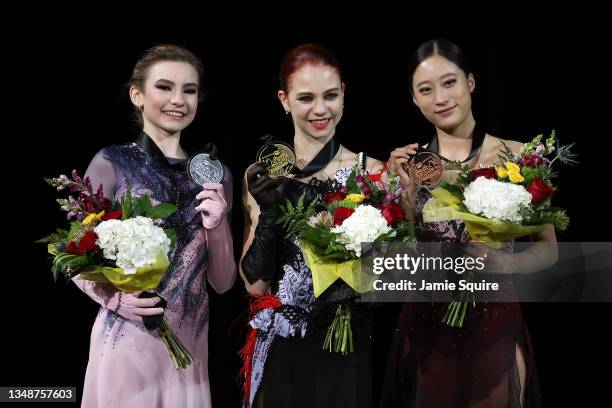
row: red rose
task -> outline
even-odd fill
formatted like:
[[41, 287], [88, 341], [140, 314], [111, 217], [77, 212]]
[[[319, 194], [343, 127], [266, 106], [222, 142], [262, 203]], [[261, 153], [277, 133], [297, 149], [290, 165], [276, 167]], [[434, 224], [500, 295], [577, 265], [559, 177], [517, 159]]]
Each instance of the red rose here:
[[113, 211], [106, 213], [101, 217], [101, 221], [104, 221], [112, 219], [121, 219], [122, 215], [122, 211], [120, 208], [119, 210]]
[[532, 194], [532, 204], [536, 204], [545, 199], [552, 196], [554, 192], [554, 188], [539, 178], [535, 178], [531, 183], [527, 189], [528, 192]]
[[326, 204], [329, 205], [337, 201], [340, 201], [345, 199], [346, 197], [345, 193], [341, 192], [331, 192], [327, 194], [326, 199]]
[[96, 247], [96, 243], [97, 237], [96, 233], [92, 230], [88, 230], [80, 241], [77, 247], [78, 250], [83, 253], [93, 251]]
[[66, 252], [73, 255], [80, 255], [82, 254], [77, 253], [77, 246], [74, 241], [70, 241], [67, 246], [66, 248]]
[[354, 213], [354, 210], [349, 208], [343, 207], [338, 207], [333, 213], [334, 225], [341, 225], [348, 217]]
[[382, 210], [382, 214], [387, 221], [389, 225], [397, 223], [405, 218], [405, 214], [402, 208], [396, 203], [392, 201]]
[[93, 230], [88, 230], [85, 234], [81, 239], [77, 245], [72, 241], [67, 245], [66, 252], [75, 255], [83, 255], [87, 252], [90, 252], [98, 248], [96, 245], [97, 236]]
[[475, 178], [482, 176], [488, 179], [495, 179], [496, 177], [496, 169], [493, 167], [487, 167], [483, 168], [479, 168], [473, 169], [470, 171], [474, 174]]

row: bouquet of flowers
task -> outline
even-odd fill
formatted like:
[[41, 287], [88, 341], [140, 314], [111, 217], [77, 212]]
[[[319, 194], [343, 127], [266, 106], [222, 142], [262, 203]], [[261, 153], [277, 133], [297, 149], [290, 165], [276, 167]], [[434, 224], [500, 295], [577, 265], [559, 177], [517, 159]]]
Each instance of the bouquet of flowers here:
[[[470, 170], [459, 162], [452, 162], [459, 171], [459, 176], [456, 184], [440, 183], [431, 193], [433, 197], [427, 202], [423, 210], [423, 222], [462, 220], [473, 240], [483, 242], [495, 248], [499, 248], [503, 242], [541, 231], [552, 225], [559, 230], [565, 230], [570, 222], [565, 210], [551, 206], [551, 199], [556, 189], [551, 180], [557, 176], [553, 171], [553, 165], [556, 161], [566, 164], [576, 165], [575, 155], [571, 151], [573, 144], [564, 146], [558, 144], [553, 130], [550, 136], [543, 142], [543, 135], [539, 135], [530, 142], [523, 145], [518, 156], [505, 144], [497, 165]], [[443, 320], [451, 326], [461, 327], [467, 308], [467, 301], [452, 302]]]
[[[134, 197], [129, 188], [120, 201], [104, 198], [102, 184], [94, 193], [89, 178], [81, 179], [74, 170], [71, 178], [61, 174], [58, 178], [44, 179], [59, 191], [67, 188], [77, 196], [69, 195], [68, 199], [57, 199], [61, 209], [66, 212], [70, 225], [68, 230], [60, 229], [37, 242], [47, 244], [49, 253], [53, 255], [52, 271], [55, 281], [60, 275], [69, 278], [79, 274], [81, 279], [110, 283], [123, 292], [146, 291], [155, 289], [169, 265], [168, 253], [174, 248], [175, 231], [157, 226], [154, 221], [167, 217], [176, 211], [176, 206], [168, 204], [153, 205], [149, 196]], [[191, 363], [192, 357], [173, 332], [163, 315], [142, 317], [146, 328], [157, 331], [165, 345], [176, 368], [184, 368]], [[149, 292], [142, 292], [141, 297], [155, 296]]]
[[[355, 166], [348, 177], [346, 186], [328, 193], [324, 203], [315, 200], [306, 206], [302, 195], [295, 206], [288, 200], [285, 205], [281, 206], [282, 214], [277, 221], [285, 230], [287, 238], [295, 235], [298, 239], [306, 261], [312, 272], [314, 295], [318, 298], [336, 279], [341, 279], [357, 292], [362, 293], [371, 288], [371, 280], [361, 273], [360, 257], [362, 256], [361, 243], [389, 241], [415, 242], [414, 227], [405, 220], [404, 211], [397, 203], [403, 190], [399, 183], [399, 177], [395, 176], [386, 182], [381, 181], [381, 174], [370, 174]], [[324, 341], [323, 348], [345, 354], [353, 350], [350, 323], [350, 308], [348, 304], [340, 304]]]

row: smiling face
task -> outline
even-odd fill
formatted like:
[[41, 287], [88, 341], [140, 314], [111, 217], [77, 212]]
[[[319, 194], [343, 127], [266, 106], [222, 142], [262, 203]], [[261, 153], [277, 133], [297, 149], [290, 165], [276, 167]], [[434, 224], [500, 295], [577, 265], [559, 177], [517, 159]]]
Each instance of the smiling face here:
[[197, 111], [199, 86], [197, 69], [189, 63], [176, 61], [160, 61], [149, 66], [142, 90], [133, 85], [130, 89], [130, 96], [133, 104], [141, 110], [143, 119], [143, 130], [150, 135], [164, 134], [171, 135], [178, 133], [192, 122]]
[[412, 78], [412, 86], [413, 100], [427, 119], [438, 128], [448, 132], [451, 132], [465, 122], [471, 115], [471, 93], [475, 87], [475, 81], [472, 74], [466, 75], [464, 71], [448, 59], [436, 54], [428, 58], [418, 65]]
[[287, 91], [279, 91], [278, 96], [285, 110], [291, 113], [293, 119], [296, 135], [310, 137], [317, 139], [329, 139], [334, 135], [335, 128], [342, 118], [344, 99], [344, 86], [336, 69], [330, 66], [322, 64], [313, 65], [309, 64], [297, 70], [289, 77]]

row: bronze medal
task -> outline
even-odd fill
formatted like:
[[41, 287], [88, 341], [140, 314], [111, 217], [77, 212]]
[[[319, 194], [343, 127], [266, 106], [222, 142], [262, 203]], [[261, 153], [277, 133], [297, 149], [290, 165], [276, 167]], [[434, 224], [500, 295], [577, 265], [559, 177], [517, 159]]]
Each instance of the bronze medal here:
[[407, 162], [402, 165], [404, 169], [408, 174], [411, 181], [418, 186], [431, 186], [437, 184], [441, 179], [444, 169], [442, 159], [435, 153], [428, 151], [420, 151], [411, 157]]

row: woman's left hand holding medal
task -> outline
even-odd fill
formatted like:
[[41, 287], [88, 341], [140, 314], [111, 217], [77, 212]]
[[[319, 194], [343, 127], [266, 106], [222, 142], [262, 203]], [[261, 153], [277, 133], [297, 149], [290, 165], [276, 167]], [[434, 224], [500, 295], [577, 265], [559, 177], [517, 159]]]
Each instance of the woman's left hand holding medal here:
[[202, 185], [203, 189], [195, 198], [204, 201], [195, 209], [201, 213], [203, 226], [207, 229], [215, 229], [223, 220], [227, 213], [227, 204], [225, 198], [223, 185], [219, 183], [206, 183]]
[[405, 167], [411, 156], [416, 154], [419, 146], [418, 143], [415, 143], [394, 149], [391, 153], [388, 162], [388, 167], [392, 173], [400, 176], [400, 182], [403, 187], [408, 188], [414, 188], [415, 184], [411, 182]]
[[196, 195], [196, 199], [204, 201], [195, 209], [201, 213], [203, 226], [209, 230], [214, 230], [223, 220], [227, 213], [228, 208], [224, 193], [224, 188], [222, 182], [224, 175], [224, 171], [222, 163], [214, 157], [214, 154], [200, 153], [189, 159], [187, 166], [188, 174], [192, 181], [197, 184], [202, 186], [203, 191]]

